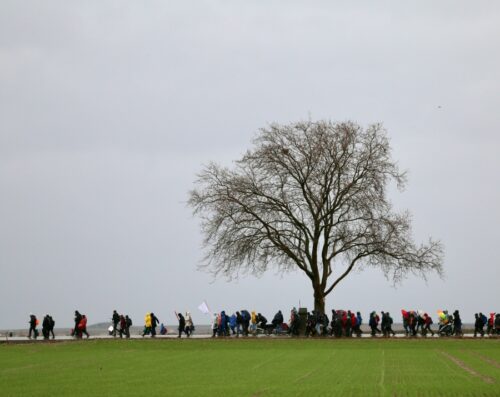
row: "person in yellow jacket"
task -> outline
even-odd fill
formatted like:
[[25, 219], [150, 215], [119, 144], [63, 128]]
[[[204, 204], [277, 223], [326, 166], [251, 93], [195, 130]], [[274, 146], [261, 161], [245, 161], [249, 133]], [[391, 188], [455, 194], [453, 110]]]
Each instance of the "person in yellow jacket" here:
[[146, 313], [144, 321], [145, 321], [144, 331], [143, 332], [142, 336], [148, 335], [151, 333], [152, 325], [151, 313]]
[[255, 311], [253, 311], [251, 312], [250, 327], [250, 332], [255, 333], [257, 329], [257, 316]]

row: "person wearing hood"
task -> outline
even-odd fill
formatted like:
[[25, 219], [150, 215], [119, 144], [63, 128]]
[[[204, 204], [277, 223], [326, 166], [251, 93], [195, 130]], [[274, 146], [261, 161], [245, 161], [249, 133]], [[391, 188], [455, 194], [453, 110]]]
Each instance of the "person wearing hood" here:
[[55, 322], [52, 316], [50, 314], [49, 317], [49, 336], [52, 335], [52, 339], [55, 339], [54, 329], [55, 325]]
[[350, 310], [348, 310], [346, 314], [344, 311], [345, 319], [344, 325], [345, 329], [345, 336], [348, 337], [352, 337], [352, 314]]
[[115, 309], [114, 311], [113, 309], [112, 320], [113, 327], [112, 334], [115, 338], [118, 330], [118, 325], [120, 322], [120, 316]]
[[120, 315], [119, 318], [119, 326], [120, 324], [119, 334], [120, 338], [123, 338], [123, 335], [126, 334], [127, 327], [125, 317], [122, 315]]
[[159, 324], [159, 320], [152, 311], [151, 314], [151, 337], [155, 337], [156, 335], [156, 328]]
[[386, 323], [387, 321], [386, 328], [387, 336], [388, 336], [392, 335], [393, 337], [396, 335], [392, 328], [393, 322], [393, 320], [389, 312], [386, 312]]
[[74, 327], [72, 332], [72, 336], [81, 337], [81, 335], [78, 327], [81, 321], [82, 317], [82, 316], [77, 309], [74, 314]]
[[185, 330], [187, 337], [190, 337], [194, 330], [194, 326], [192, 318], [190, 312], [186, 312], [185, 317], [186, 324], [185, 329]]
[[151, 332], [151, 315], [150, 313], [146, 313], [144, 320], [145, 323], [143, 332], [142, 336], [149, 335]]
[[257, 316], [257, 323], [260, 328], [264, 330], [265, 330], [267, 323], [267, 319], [260, 313], [258, 313]]
[[257, 329], [257, 315], [255, 311], [252, 311], [251, 313], [250, 330], [251, 332], [255, 334]]
[[272, 321], [272, 324], [277, 334], [281, 333], [283, 321], [284, 321], [283, 316], [281, 310], [279, 310], [275, 315]]
[[87, 319], [86, 315], [82, 315], [81, 318], [80, 323], [79, 321], [78, 328], [79, 332], [78, 333], [80, 338], [85, 334], [88, 340], [89, 336], [89, 334], [87, 331]]
[[186, 322], [184, 316], [180, 313], [177, 314], [178, 322], [178, 338], [181, 338], [182, 332], [185, 332]]
[[381, 330], [378, 329], [379, 317], [374, 310], [370, 315], [369, 324], [369, 325], [371, 329], [371, 335], [373, 338], [376, 334], [377, 333], [381, 333]]
[[487, 326], [487, 335], [491, 335], [494, 334], [495, 324], [495, 313], [490, 313], [490, 318], [488, 319]]
[[42, 325], [42, 334], [45, 340], [49, 339], [50, 325], [50, 317], [48, 314], [43, 318]]
[[228, 332], [228, 317], [225, 312], [226, 311], [221, 311], [219, 329], [219, 336], [227, 336]]
[[297, 311], [295, 307], [293, 307], [290, 313], [289, 329], [289, 333], [293, 336], [299, 336], [300, 319]]
[[475, 317], [475, 324], [474, 337], [477, 337], [478, 332], [481, 336], [482, 337], [484, 337], [484, 331], [483, 326], [484, 328], [484, 322], [480, 315], [479, 316], [476, 312]]
[[237, 318], [236, 313], [233, 313], [229, 318], [229, 327], [232, 335], [235, 335], [236, 333], [236, 326]]
[[408, 324], [410, 331], [410, 336], [416, 336], [417, 334], [416, 330], [417, 320], [416, 316], [414, 311], [410, 311], [409, 316], [409, 320]]
[[218, 330], [219, 324], [219, 316], [217, 313], [213, 313], [211, 328], [212, 328], [212, 338], [215, 338], [216, 335]]
[[38, 324], [38, 321], [35, 315], [31, 313], [30, 312], [30, 316], [29, 325], [30, 325], [28, 337], [30, 340], [33, 332], [33, 337], [35, 340], [38, 336], [38, 331], [36, 328]]
[[341, 335], [342, 329], [341, 327], [339, 315], [335, 309], [331, 309], [331, 317], [330, 328], [331, 326], [330, 335], [333, 336], [340, 337]]
[[249, 327], [251, 319], [251, 316], [249, 312], [245, 309], [244, 309], [242, 310], [241, 310], [242, 328], [243, 335], [248, 336], [249, 331]]
[[130, 327], [132, 326], [132, 322], [131, 318], [127, 315], [125, 315], [125, 321], [126, 325], [125, 330], [125, 334], [127, 339], [130, 338]]
[[462, 331], [462, 323], [460, 315], [458, 310], [455, 310], [453, 314], [453, 327], [454, 325], [453, 334], [456, 336], [462, 336], [463, 332]]
[[244, 321], [242, 316], [240, 312], [238, 310], [236, 313], [236, 334], [238, 338], [240, 334], [241, 334], [244, 326]]
[[425, 312], [423, 317], [425, 322], [425, 323], [424, 327], [422, 331], [422, 333], [425, 337], [427, 334], [427, 332], [430, 332], [432, 336], [434, 336], [434, 332], [431, 328], [431, 326], [433, 323], [433, 321], [431, 317], [426, 313]]
[[356, 325], [354, 329], [353, 329], [357, 336], [357, 337], [361, 337], [362, 333], [361, 327], [362, 323], [362, 317], [359, 311], [356, 314]]
[[388, 319], [386, 313], [383, 311], [381, 311], [381, 329], [383, 337], [388, 337], [387, 325]]

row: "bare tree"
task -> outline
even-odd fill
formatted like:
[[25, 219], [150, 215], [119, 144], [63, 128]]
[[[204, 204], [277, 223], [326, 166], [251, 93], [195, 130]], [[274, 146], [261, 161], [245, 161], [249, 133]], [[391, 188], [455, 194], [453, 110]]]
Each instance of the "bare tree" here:
[[190, 196], [189, 203], [195, 213], [201, 217], [206, 251], [205, 265], [217, 275], [234, 276], [242, 272], [260, 274], [272, 266], [282, 271], [301, 269], [311, 281], [314, 293], [315, 309], [324, 312], [325, 298], [353, 269], [374, 266], [380, 268], [397, 282], [410, 272], [425, 277], [428, 272], [434, 271], [441, 275], [443, 250], [440, 242], [429, 239], [428, 244], [417, 246], [412, 240], [410, 214], [395, 212], [386, 196], [388, 184], [394, 181], [402, 191], [405, 183], [405, 174], [399, 171], [396, 163], [392, 160], [389, 142], [385, 131], [379, 123], [364, 129], [353, 122], [335, 123], [324, 121], [310, 121], [286, 125], [273, 124], [261, 130], [254, 141], [254, 146], [230, 169], [212, 163], [203, 169]]

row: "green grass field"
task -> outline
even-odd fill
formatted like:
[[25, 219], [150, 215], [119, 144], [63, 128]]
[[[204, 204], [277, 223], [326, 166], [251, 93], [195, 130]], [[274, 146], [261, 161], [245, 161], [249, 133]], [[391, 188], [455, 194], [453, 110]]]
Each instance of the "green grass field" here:
[[240, 340], [201, 340], [104, 340], [73, 342], [0, 345], [0, 396], [191, 396], [388, 396], [500, 396], [500, 340], [301, 340], [278, 339]]

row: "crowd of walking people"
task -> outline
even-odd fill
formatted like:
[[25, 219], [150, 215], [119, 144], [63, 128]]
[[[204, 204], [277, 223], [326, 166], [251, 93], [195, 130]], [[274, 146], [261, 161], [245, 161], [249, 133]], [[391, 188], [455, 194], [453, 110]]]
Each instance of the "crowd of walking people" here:
[[[285, 321], [282, 311], [278, 311], [270, 323], [261, 312], [242, 310], [229, 315], [224, 311], [213, 313], [211, 324], [212, 337], [244, 336], [266, 334], [299, 336], [302, 332], [305, 337], [322, 336], [347, 337], [361, 337], [363, 321], [361, 313], [348, 310], [332, 310], [330, 318], [324, 313], [317, 311], [299, 314], [295, 307], [290, 312], [289, 320]], [[463, 336], [462, 321], [459, 311], [455, 310], [451, 315], [447, 310], [438, 311], [437, 328], [433, 329], [433, 319], [427, 312], [410, 310], [401, 310], [401, 319], [405, 336], [412, 337], [419, 335], [425, 337], [429, 334], [443, 336]], [[394, 321], [389, 312], [378, 313], [374, 311], [369, 314], [368, 322], [369, 334], [373, 337], [380, 335], [387, 338], [397, 335], [392, 328]], [[474, 337], [488, 335], [500, 335], [500, 313], [490, 313], [489, 317], [480, 312], [474, 315]], [[108, 329], [109, 335], [130, 338], [130, 329], [133, 320], [127, 315], [120, 314], [114, 309], [111, 318], [112, 325]], [[156, 328], [160, 326], [159, 335], [166, 335], [168, 331], [152, 311], [145, 314], [142, 336], [156, 337], [157, 333]], [[184, 334], [189, 338], [196, 329], [190, 311], [185, 314], [174, 312], [178, 321], [177, 334], [180, 339]], [[86, 315], [75, 311], [74, 318], [74, 325], [70, 335], [76, 338], [89, 337]], [[55, 320], [48, 314], [43, 318], [42, 331], [43, 339], [55, 338], [54, 330]], [[36, 339], [39, 335], [37, 328], [39, 321], [34, 314], [30, 314], [28, 338]]]

